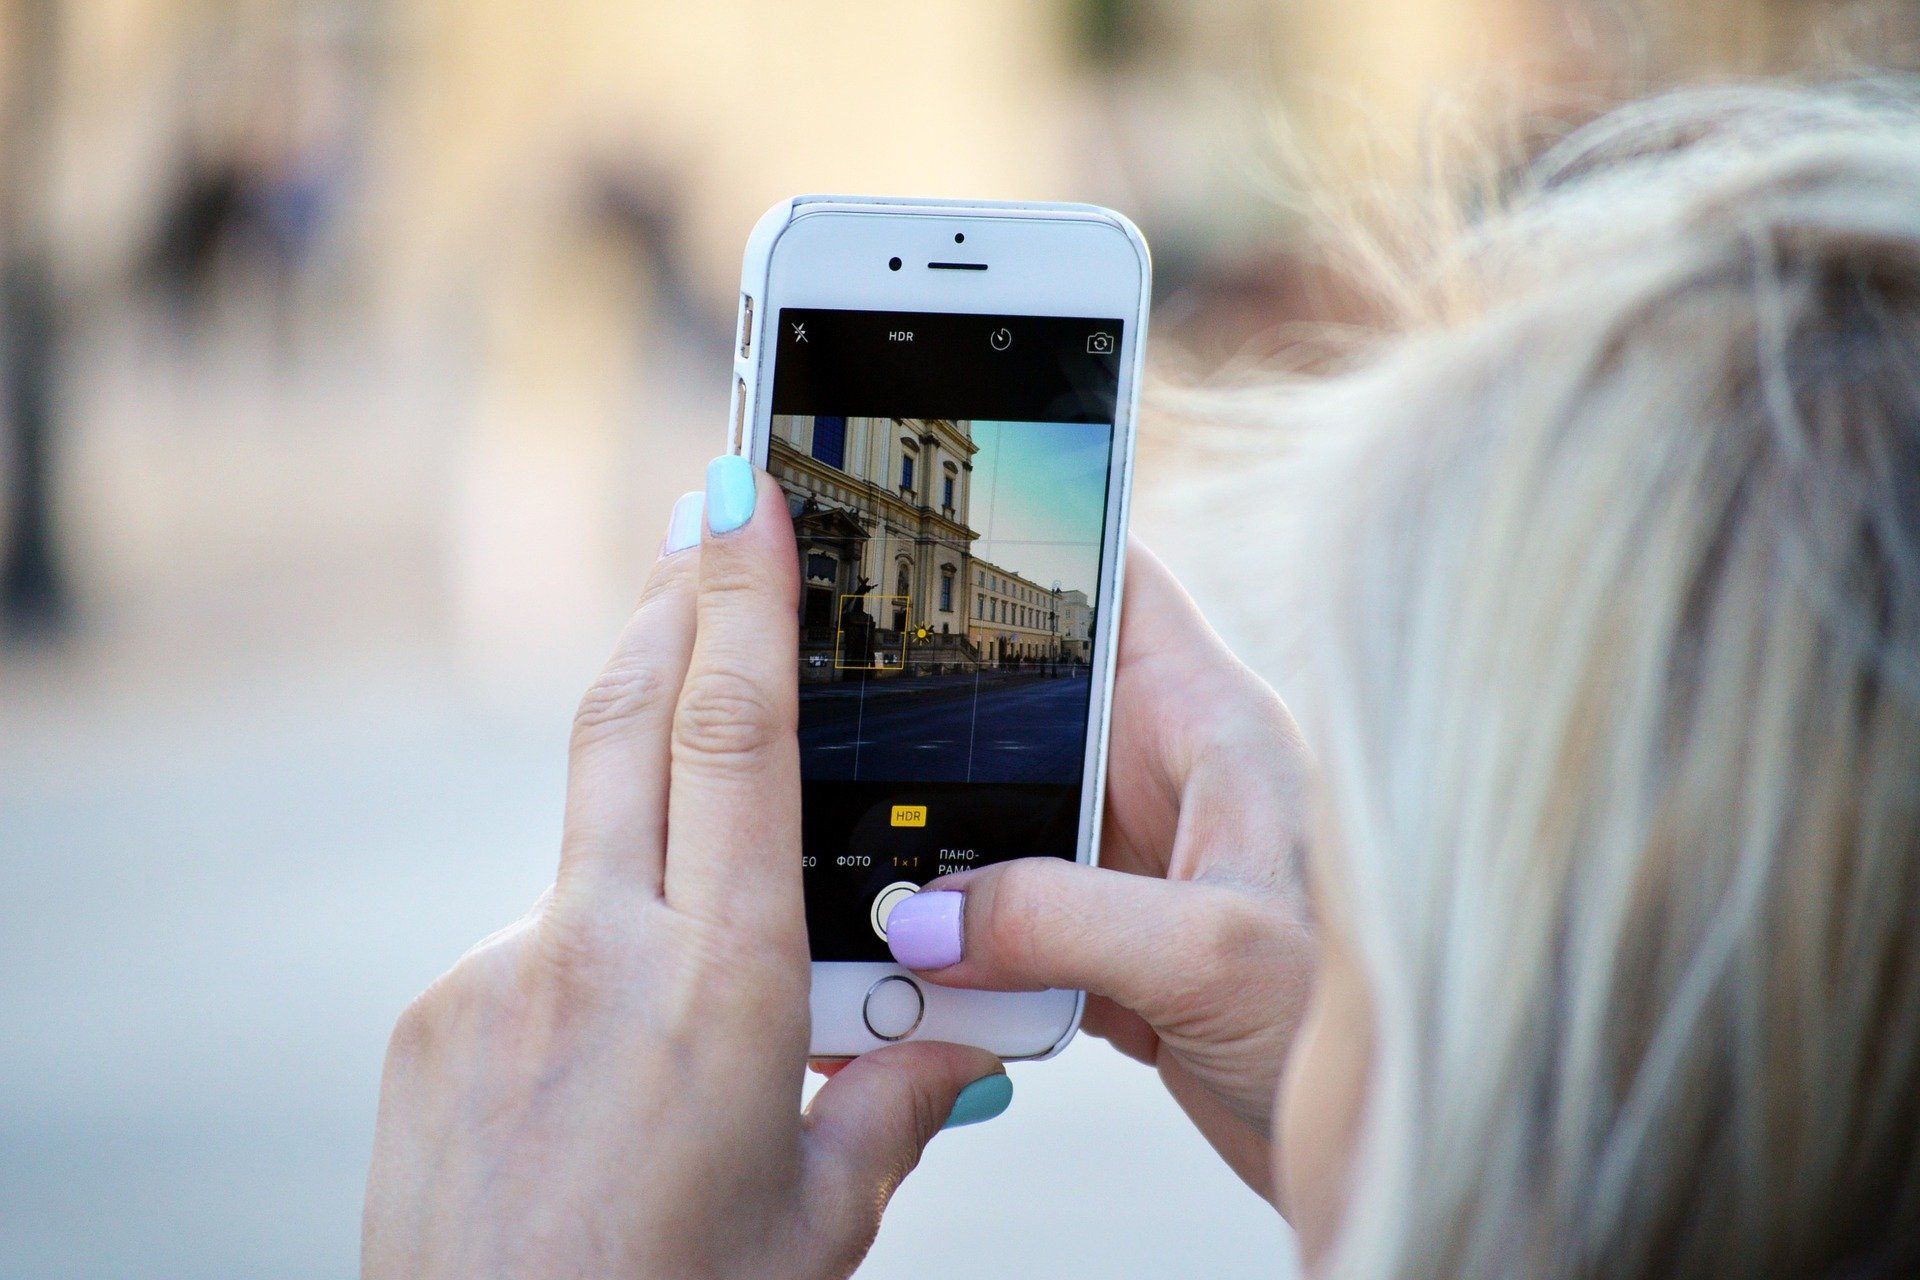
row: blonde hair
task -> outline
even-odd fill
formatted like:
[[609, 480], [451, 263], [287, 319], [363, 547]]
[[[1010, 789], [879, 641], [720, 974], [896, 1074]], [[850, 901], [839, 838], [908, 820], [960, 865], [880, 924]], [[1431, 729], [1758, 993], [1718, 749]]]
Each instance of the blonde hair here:
[[1324, 763], [1335, 889], [1368, 973], [1376, 1036], [1367, 1112], [1333, 1274], [1360, 1277], [1870, 1277], [1920, 1274], [1920, 115], [1885, 87], [1827, 91], [1742, 89], [1666, 97], [1607, 117], [1556, 146], [1433, 263], [1417, 294], [1434, 303], [1426, 319], [1350, 372], [1269, 397], [1266, 417], [1338, 428], [1245, 468], [1261, 495], [1247, 539], [1291, 549], [1307, 580], [1286, 599], [1288, 685]]

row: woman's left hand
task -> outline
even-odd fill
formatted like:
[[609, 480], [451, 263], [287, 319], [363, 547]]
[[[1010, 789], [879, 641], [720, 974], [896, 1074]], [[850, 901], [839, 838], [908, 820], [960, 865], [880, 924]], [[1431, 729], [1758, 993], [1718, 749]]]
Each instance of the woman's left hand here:
[[[368, 1277], [511, 1276], [841, 1276], [851, 1271], [872, 1241], [882, 1207], [969, 1084], [1002, 1073], [985, 1051], [937, 1043], [900, 1044], [862, 1057], [822, 1086], [804, 1117], [798, 1107], [808, 1041], [809, 958], [802, 910], [795, 631], [798, 585], [792, 531], [780, 489], [735, 457], [709, 468], [705, 544], [661, 558], [610, 663], [583, 701], [573, 727], [562, 855], [555, 884], [526, 918], [478, 945], [404, 1012], [389, 1047], [363, 1225], [363, 1270]], [[999, 1081], [976, 1092], [1005, 1097]]]

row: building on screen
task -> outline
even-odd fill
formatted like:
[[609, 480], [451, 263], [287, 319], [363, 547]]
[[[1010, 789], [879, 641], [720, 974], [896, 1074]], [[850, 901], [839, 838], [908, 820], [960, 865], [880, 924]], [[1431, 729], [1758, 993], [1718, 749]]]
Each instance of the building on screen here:
[[1089, 661], [1090, 645], [1073, 643], [1073, 617], [1062, 601], [1079, 599], [1084, 637], [1091, 622], [1085, 592], [1042, 585], [973, 554], [982, 533], [970, 524], [973, 459], [978, 450], [968, 420], [774, 415], [767, 468], [786, 493], [795, 526], [802, 580], [801, 645], [803, 672], [810, 681], [833, 681], [846, 672], [940, 674], [985, 668], [1041, 668]]
[[1060, 626], [1060, 651], [1063, 658], [1072, 662], [1090, 664], [1092, 652], [1093, 609], [1086, 592], [1076, 589], [1059, 592]]
[[985, 561], [976, 561], [972, 613], [968, 620], [968, 635], [985, 662], [996, 665], [1056, 662], [1061, 658], [1059, 597], [1061, 593]]

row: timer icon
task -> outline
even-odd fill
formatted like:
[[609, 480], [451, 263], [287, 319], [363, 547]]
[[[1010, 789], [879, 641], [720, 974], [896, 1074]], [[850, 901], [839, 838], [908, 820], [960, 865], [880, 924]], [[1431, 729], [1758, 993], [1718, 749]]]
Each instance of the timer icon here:
[[990, 346], [997, 351], [1005, 351], [1011, 346], [1012, 336], [1010, 329], [1002, 327], [994, 330], [989, 336]]

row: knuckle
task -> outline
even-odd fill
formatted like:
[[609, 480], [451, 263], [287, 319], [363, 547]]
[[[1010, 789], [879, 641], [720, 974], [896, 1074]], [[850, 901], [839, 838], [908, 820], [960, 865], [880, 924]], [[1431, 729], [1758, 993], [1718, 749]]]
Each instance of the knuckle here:
[[931, 1141], [951, 1114], [957, 1099], [957, 1090], [951, 1094], [938, 1094], [928, 1089], [914, 1089], [906, 1100], [905, 1132], [912, 1134], [916, 1140], [908, 1150], [907, 1156], [915, 1161], [926, 1143]]
[[1037, 868], [1021, 861], [1004, 866], [986, 897], [985, 919], [980, 923], [987, 949], [1004, 965], [1017, 970], [1029, 969], [1038, 956], [1042, 945], [1042, 889]]
[[665, 679], [654, 663], [637, 658], [613, 662], [599, 674], [581, 699], [574, 718], [574, 738], [576, 743], [592, 741], [664, 705], [668, 696]]
[[1260, 768], [1271, 768], [1272, 762], [1290, 760], [1292, 752], [1285, 735], [1284, 726], [1255, 717], [1231, 716], [1212, 716], [1195, 726], [1191, 757], [1193, 772], [1210, 772], [1229, 777], [1246, 777]]
[[431, 1054], [438, 1040], [439, 1012], [432, 998], [432, 988], [411, 1000], [397, 1020], [388, 1041], [387, 1059], [390, 1064], [407, 1064], [426, 1058]]
[[636, 958], [645, 951], [646, 927], [625, 911], [617, 918], [566, 910], [549, 894], [530, 913], [479, 942], [405, 1007], [397, 1020], [388, 1041], [387, 1070], [406, 1075], [443, 1069], [449, 1057], [466, 1056], [476, 1043], [509, 1044], [533, 1030], [562, 1028], [587, 1010], [622, 1005], [635, 989]]
[[804, 950], [771, 946], [761, 937], [743, 938], [739, 929], [727, 921], [682, 915], [678, 946], [685, 988], [696, 1005], [710, 1016], [737, 1016], [762, 1029], [777, 1025], [805, 1004], [811, 977]]
[[713, 669], [691, 676], [681, 696], [674, 723], [674, 741], [678, 754], [718, 762], [756, 762], [769, 753], [789, 729], [786, 712], [766, 689], [747, 676], [727, 669]]
[[493, 1020], [503, 1029], [516, 1029], [519, 1033], [536, 1032], [543, 1038], [570, 1034], [583, 1025], [602, 1023], [609, 1015], [623, 1016], [633, 1010], [633, 1002], [644, 981], [632, 948], [623, 946], [613, 930], [555, 918], [544, 922], [530, 936], [513, 983], [492, 1006]]
[[700, 587], [704, 609], [764, 611], [769, 614], [784, 613], [798, 606], [800, 596], [798, 558], [792, 554], [770, 557], [762, 551], [724, 545], [717, 554], [709, 555], [702, 567]]
[[599, 906], [567, 902], [546, 913], [532, 932], [533, 950], [543, 983], [558, 992], [584, 998], [600, 993], [629, 993], [648, 970], [649, 944], [653, 934], [651, 914], [647, 906], [624, 903], [616, 910], [603, 910]]
[[772, 585], [771, 577], [761, 557], [753, 554], [727, 554], [723, 552], [711, 556], [703, 563], [700, 584], [701, 593], [727, 607], [735, 599], [767, 592]]
[[405, 1069], [436, 1060], [451, 1044], [456, 1043], [486, 995], [471, 962], [464, 958], [411, 1000], [397, 1019], [387, 1045], [388, 1070]]
[[1273, 945], [1273, 923], [1267, 912], [1236, 894], [1227, 894], [1210, 912], [1202, 934], [1202, 952], [1193, 971], [1199, 984], [1209, 986], [1241, 982], [1247, 974], [1260, 972], [1263, 958]]
[[592, 918], [569, 912], [558, 912], [542, 923], [538, 933], [537, 955], [546, 974], [558, 986], [565, 989], [588, 988], [598, 985], [602, 974], [610, 965], [616, 950], [607, 930]]
[[636, 619], [646, 616], [663, 603], [690, 590], [691, 566], [698, 563], [696, 558], [677, 556], [664, 559], [643, 585], [632, 611]]

